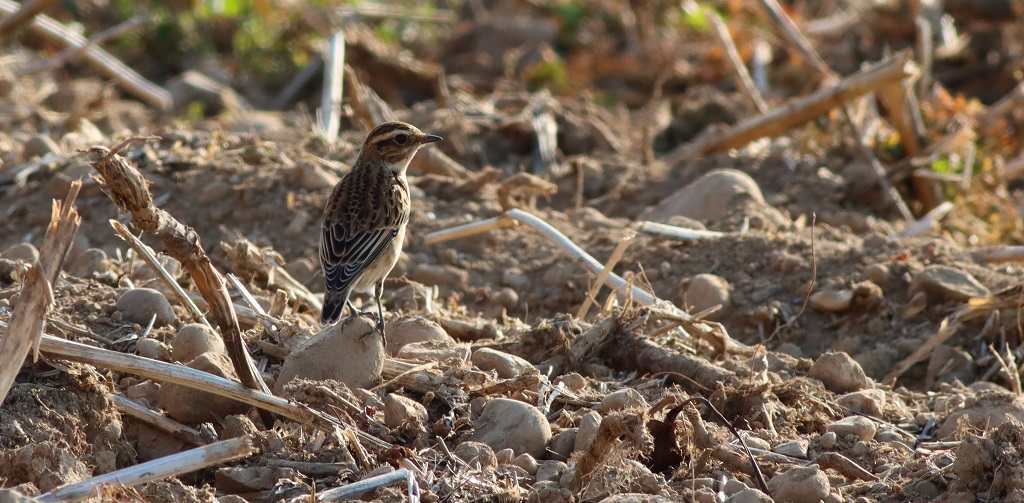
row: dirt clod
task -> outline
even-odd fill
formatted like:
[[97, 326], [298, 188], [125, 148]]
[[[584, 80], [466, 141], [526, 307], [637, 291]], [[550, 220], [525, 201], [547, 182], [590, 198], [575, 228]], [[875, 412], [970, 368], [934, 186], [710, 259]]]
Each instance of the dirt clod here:
[[155, 315], [154, 327], [160, 327], [173, 324], [177, 321], [177, 317], [168, 300], [163, 294], [156, 290], [148, 288], [136, 288], [127, 291], [120, 296], [117, 301], [117, 308], [123, 315], [125, 319], [144, 326], [148, 325]]
[[808, 376], [822, 381], [828, 389], [837, 392], [850, 392], [860, 390], [871, 386], [871, 382], [859, 364], [846, 353], [827, 353], [818, 358], [808, 372]]
[[527, 453], [540, 460], [544, 455], [545, 449], [552, 436], [550, 425], [542, 413], [534, 406], [516, 400], [497, 398], [487, 403], [476, 422], [473, 437], [475, 441], [482, 442], [497, 450], [511, 448], [517, 454]]
[[224, 353], [225, 349], [223, 339], [209, 326], [199, 323], [189, 323], [180, 328], [171, 343], [173, 360], [180, 362], [188, 362], [202, 354], [209, 352]]
[[[218, 421], [228, 415], [244, 413], [249, 407], [235, 400], [201, 391], [173, 383], [162, 383], [159, 392], [160, 402], [168, 415], [177, 420], [189, 424]], [[231, 363], [226, 354], [220, 353], [204, 353], [187, 363], [186, 366], [232, 380], [237, 380]]]
[[339, 381], [351, 387], [369, 388], [379, 382], [383, 366], [384, 352], [380, 338], [369, 316], [356, 316], [345, 322], [340, 322], [326, 327], [292, 351], [284, 363], [276, 384], [276, 389], [279, 393], [290, 380], [299, 378], [317, 380], [329, 379]]

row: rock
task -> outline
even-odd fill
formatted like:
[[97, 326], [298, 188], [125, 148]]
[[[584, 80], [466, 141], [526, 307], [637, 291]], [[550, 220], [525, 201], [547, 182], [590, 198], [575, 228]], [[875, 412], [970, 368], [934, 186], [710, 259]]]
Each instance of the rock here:
[[477, 469], [493, 469], [497, 467], [497, 460], [494, 451], [487, 444], [471, 441], [467, 441], [459, 444], [452, 453], [466, 462], [471, 467]]
[[81, 278], [93, 278], [114, 269], [114, 265], [103, 250], [95, 248], [91, 248], [83, 251], [76, 256], [68, 263], [65, 269], [70, 275]]
[[421, 317], [408, 317], [386, 322], [387, 346], [388, 354], [394, 355], [406, 344], [430, 341], [446, 341], [455, 345], [455, 342], [440, 325], [428, 319]]
[[535, 476], [539, 467], [538, 463], [534, 457], [526, 452], [515, 457], [512, 462], [514, 465], [519, 467], [526, 471], [531, 476]]
[[706, 318], [713, 321], [720, 319], [726, 315], [731, 303], [732, 286], [725, 278], [712, 274], [698, 274], [684, 282], [683, 294], [681, 300], [682, 307], [692, 313], [697, 313], [718, 305], [723, 307], [710, 315]]
[[757, 437], [753, 435], [749, 435], [743, 434], [742, 438], [744, 442], [748, 447], [766, 451], [770, 450], [771, 447], [769, 442], [761, 438]]
[[138, 341], [136, 347], [138, 355], [147, 358], [167, 362], [171, 362], [171, 349], [164, 343], [151, 338], [143, 338]]
[[71, 79], [56, 87], [55, 91], [43, 100], [44, 105], [55, 112], [66, 113], [73, 115], [81, 115], [88, 111], [89, 105], [94, 105], [99, 101], [103, 100], [107, 85], [102, 80], [94, 78], [85, 78], [81, 79]]
[[495, 454], [497, 462], [499, 465], [511, 465], [516, 457], [512, 449], [507, 448], [497, 451]]
[[597, 409], [602, 413], [607, 414], [615, 411], [632, 408], [648, 408], [649, 406], [647, 402], [639, 392], [632, 388], [625, 388], [606, 395]]
[[295, 168], [292, 170], [290, 179], [292, 183], [306, 190], [316, 190], [332, 188], [340, 179], [339, 175], [334, 174], [319, 166], [308, 162], [297, 162]]
[[176, 315], [166, 297], [158, 291], [150, 288], [136, 288], [127, 291], [121, 295], [116, 304], [117, 309], [122, 313], [125, 319], [146, 327], [155, 314], [154, 327], [160, 327], [172, 324], [177, 321]]
[[578, 428], [569, 428], [557, 433], [551, 443], [550, 450], [555, 453], [563, 459], [568, 459], [571, 455], [574, 449], [578, 432]]
[[275, 112], [259, 110], [247, 110], [236, 115], [231, 122], [231, 132], [239, 134], [252, 133], [260, 134], [264, 135], [285, 130], [286, 126], [281, 112]]
[[425, 407], [418, 402], [406, 397], [392, 393], [386, 396], [384, 402], [384, 409], [385, 423], [389, 428], [396, 429], [407, 423], [412, 422], [425, 425], [428, 419], [428, 413]]
[[891, 276], [889, 267], [885, 264], [881, 263], [877, 263], [866, 266], [863, 271], [863, 274], [866, 279], [877, 285], [885, 286], [889, 283]]
[[964, 383], [975, 382], [974, 361], [972, 355], [960, 348], [943, 344], [936, 346], [930, 357], [925, 378], [925, 389], [933, 389], [938, 384], [951, 383], [957, 380]]
[[195, 70], [189, 70], [167, 83], [166, 88], [171, 94], [172, 98], [174, 113], [179, 114], [187, 111], [191, 104], [197, 102], [204, 106], [203, 112], [208, 116], [215, 116], [226, 110], [231, 111], [238, 111], [245, 107], [243, 99], [231, 88], [214, 80], [200, 72]]
[[24, 143], [22, 153], [22, 159], [28, 161], [42, 157], [48, 154], [56, 154], [61, 152], [60, 148], [53, 139], [45, 135], [39, 134], [31, 137]]
[[948, 441], [957, 439], [958, 422], [965, 421], [970, 428], [980, 431], [993, 431], [1005, 423], [1012, 421], [1024, 422], [1024, 398], [1019, 398], [1007, 403], [993, 403], [989, 401], [982, 401], [968, 408], [952, 412], [945, 420], [936, 432], [936, 436], [939, 441]]
[[234, 187], [229, 183], [222, 179], [215, 179], [200, 187], [195, 197], [197, 202], [201, 204], [208, 204], [225, 201], [234, 191]]
[[258, 433], [259, 430], [250, 418], [244, 415], [239, 414], [225, 417], [223, 420], [223, 426], [219, 435], [220, 440], [225, 440], [234, 438], [238, 438]]
[[173, 360], [180, 362], [188, 362], [202, 354], [209, 352], [217, 352], [222, 353], [226, 351], [223, 339], [212, 328], [200, 323], [192, 323], [181, 326], [171, 343]]
[[821, 449], [825, 450], [829, 450], [834, 449], [838, 442], [838, 435], [834, 432], [829, 431], [823, 434], [818, 437], [818, 445]]
[[515, 400], [503, 398], [496, 398], [487, 403], [476, 422], [473, 440], [488, 444], [494, 449], [512, 448], [517, 454], [528, 453], [535, 458], [543, 457], [545, 449], [552, 435], [550, 426], [545, 416], [534, 406]]
[[777, 475], [768, 481], [769, 492], [774, 501], [792, 503], [818, 503], [829, 495], [831, 489], [829, 481], [824, 472], [816, 465], [802, 467], [793, 467]]
[[218, 491], [229, 494], [268, 490], [274, 488], [280, 479], [291, 480], [301, 476], [294, 468], [250, 466], [252, 467], [225, 467], [217, 469], [215, 473], [215, 485]]
[[470, 349], [468, 345], [455, 342], [454, 340], [433, 340], [429, 341], [405, 344], [399, 351], [396, 358], [416, 360], [427, 362], [435, 361], [442, 362], [454, 359], [460, 362], [464, 362], [468, 360], [470, 355]]
[[773, 499], [769, 496], [759, 490], [751, 488], [747, 488], [736, 493], [726, 499], [726, 503], [773, 503]]
[[580, 418], [579, 426], [574, 447], [574, 451], [585, 451], [590, 447], [597, 435], [602, 418], [598, 412], [594, 411], [589, 411]]
[[730, 496], [748, 488], [748, 486], [739, 480], [734, 478], [729, 478], [722, 487], [722, 491], [725, 495]]
[[[181, 275], [181, 264], [174, 258], [164, 255], [158, 255], [157, 260], [161, 267], [165, 271], [173, 278], [179, 278]], [[144, 281], [161, 280], [158, 275], [152, 268], [148, 266], [136, 266], [132, 272], [132, 277], [137, 281]]]
[[725, 216], [731, 207], [737, 204], [740, 199], [750, 199], [764, 206], [765, 201], [761, 191], [756, 182], [748, 174], [732, 169], [718, 169], [708, 173], [664, 199], [654, 207], [642, 213], [640, 219], [665, 222], [672, 217], [678, 215], [704, 222], [718, 220]]
[[[215, 395], [172, 383], [162, 383], [159, 392], [160, 403], [170, 417], [184, 423], [216, 422], [229, 415], [245, 413], [249, 409], [248, 405], [229, 398]], [[231, 363], [226, 354], [220, 353], [206, 353], [187, 363], [188, 367], [210, 373], [237, 382], [237, 378]]]
[[948, 266], [940, 265], [931, 265], [916, 274], [912, 281], [910, 289], [911, 293], [921, 291], [944, 300], [959, 301], [965, 301], [973, 297], [989, 296], [990, 291], [968, 272]]
[[577, 392], [586, 388], [587, 382], [586, 378], [579, 374], [574, 372], [562, 375], [555, 379], [555, 384], [563, 383], [569, 390]]
[[529, 493], [528, 503], [573, 503], [577, 500], [573, 497], [573, 493], [569, 489], [561, 487], [558, 482], [548, 481], [535, 483]]
[[154, 428], [144, 424], [139, 424], [137, 432], [137, 440], [135, 444], [139, 462], [144, 462], [179, 453], [190, 448], [189, 444], [182, 440], [161, 430]]
[[9, 247], [2, 252], [0, 256], [7, 260], [27, 262], [31, 264], [39, 260], [39, 251], [30, 243], [19, 243]]
[[851, 307], [853, 296], [853, 291], [848, 289], [841, 290], [825, 290], [816, 292], [811, 295], [809, 300], [812, 307], [820, 311], [831, 312], [839, 312], [847, 310]]
[[847, 407], [854, 411], [865, 414], [877, 417], [881, 416], [885, 399], [885, 391], [878, 389], [866, 389], [864, 390], [848, 393], [841, 396], [837, 399], [837, 403], [842, 406]]
[[351, 388], [370, 388], [379, 382], [384, 360], [383, 346], [373, 323], [368, 316], [357, 316], [344, 323], [337, 323], [326, 327], [292, 351], [285, 360], [274, 389], [279, 393], [290, 380], [297, 378], [316, 380], [332, 379], [344, 383]]
[[421, 263], [416, 266], [409, 274], [409, 278], [414, 281], [427, 285], [436, 285], [451, 292], [463, 292], [467, 289], [469, 282], [469, 272], [452, 265], [440, 265]]
[[159, 403], [158, 393], [160, 385], [151, 380], [147, 380], [131, 386], [125, 390], [125, 396], [132, 400], [145, 400], [147, 405], [153, 407], [157, 407]]
[[865, 417], [861, 416], [849, 416], [826, 426], [826, 431], [833, 432], [840, 438], [845, 438], [850, 435], [852, 435], [863, 441], [868, 441], [872, 439], [877, 431], [877, 424]]
[[808, 372], [809, 377], [820, 380], [829, 390], [840, 393], [855, 391], [871, 387], [871, 382], [859, 364], [846, 353], [827, 353], [820, 356]]
[[550, 460], [539, 463], [535, 478], [538, 482], [549, 481], [558, 481], [567, 468], [566, 463], [555, 460]]
[[530, 370], [535, 370], [532, 364], [528, 361], [520, 357], [489, 348], [484, 347], [475, 351], [472, 356], [472, 363], [478, 368], [485, 371], [495, 371], [499, 378], [507, 379], [516, 377]]
[[772, 449], [773, 452], [791, 457], [803, 459], [807, 459], [808, 455], [808, 449], [809, 443], [805, 440], [794, 440], [777, 445], [777, 446]]
[[299, 210], [294, 212], [292, 219], [283, 231], [286, 237], [294, 239], [306, 234], [308, 225], [312, 220], [312, 216], [306, 211]]

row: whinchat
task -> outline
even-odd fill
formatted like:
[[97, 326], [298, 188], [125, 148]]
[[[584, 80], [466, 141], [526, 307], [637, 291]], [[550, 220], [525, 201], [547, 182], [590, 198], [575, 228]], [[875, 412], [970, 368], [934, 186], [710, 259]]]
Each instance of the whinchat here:
[[324, 325], [337, 322], [346, 304], [350, 310], [350, 317], [359, 314], [350, 300], [353, 291], [368, 291], [372, 285], [378, 306], [377, 328], [384, 340], [384, 319], [381, 301], [384, 281], [399, 259], [410, 214], [410, 196], [406, 173], [409, 164], [421, 146], [439, 141], [441, 137], [424, 133], [410, 124], [395, 121], [379, 125], [368, 135], [351, 169], [335, 186], [324, 211], [320, 244], [320, 257], [326, 283], [326, 291], [320, 320]]

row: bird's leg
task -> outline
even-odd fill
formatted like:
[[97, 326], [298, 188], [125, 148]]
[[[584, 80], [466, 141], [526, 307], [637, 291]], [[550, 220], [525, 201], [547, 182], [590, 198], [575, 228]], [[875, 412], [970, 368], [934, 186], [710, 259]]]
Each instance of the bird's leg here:
[[386, 341], [384, 317], [383, 312], [382, 297], [383, 291], [384, 279], [383, 276], [375, 286], [375, 295], [378, 307], [378, 324], [377, 324], [381, 337], [382, 345], [386, 347]]

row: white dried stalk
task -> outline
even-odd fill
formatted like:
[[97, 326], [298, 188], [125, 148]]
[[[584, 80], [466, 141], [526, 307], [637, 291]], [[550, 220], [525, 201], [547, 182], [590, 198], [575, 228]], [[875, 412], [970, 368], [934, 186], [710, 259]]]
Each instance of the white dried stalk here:
[[1024, 261], [1024, 246], [994, 246], [976, 249], [971, 253], [975, 259], [991, 263]]
[[323, 87], [321, 105], [318, 115], [319, 126], [323, 131], [328, 144], [332, 144], [337, 140], [340, 128], [345, 56], [345, 40], [344, 33], [340, 31], [333, 34], [329, 41], [329, 46], [325, 57]]
[[59, 487], [36, 498], [40, 503], [60, 503], [75, 502], [102, 495], [103, 486], [108, 484], [125, 487], [130, 487], [194, 471], [211, 466], [247, 457], [258, 451], [251, 438], [241, 437], [219, 442], [112, 472], [80, 482]]
[[683, 241], [688, 241], [712, 238], [717, 238], [725, 236], [723, 232], [684, 228], [650, 221], [641, 221], [637, 227], [639, 231], [666, 236], [675, 239]]
[[408, 469], [403, 468], [393, 472], [369, 478], [344, 486], [331, 489], [322, 493], [318, 496], [317, 501], [342, 501], [358, 497], [377, 489], [395, 484], [404, 481], [410, 485], [416, 485], [416, 481], [412, 474]]
[[607, 280], [609, 275], [635, 237], [635, 235], [629, 235], [619, 242], [601, 271], [599, 272], [595, 281], [588, 292], [586, 298], [576, 314], [576, 319], [584, 319], [592, 304], [596, 301], [596, 297], [600, 289]]
[[55, 69], [72, 59], [78, 56], [88, 48], [96, 46], [110, 39], [121, 35], [142, 25], [153, 22], [156, 18], [152, 16], [136, 16], [110, 28], [104, 30], [94, 35], [87, 40], [85, 45], [68, 47], [51, 58], [20, 69], [15, 72], [15, 76], [23, 76]]
[[166, 417], [131, 400], [119, 395], [111, 394], [110, 396], [119, 412], [123, 415], [127, 415], [148, 425], [166, 432], [194, 446], [201, 446], [207, 444], [202, 438], [198, 431], [185, 425]]
[[905, 230], [901, 233], [900, 237], [905, 239], [913, 237], [929, 230], [943, 217], [956, 207], [952, 202], [947, 201], [938, 205], [918, 220], [909, 224]]

